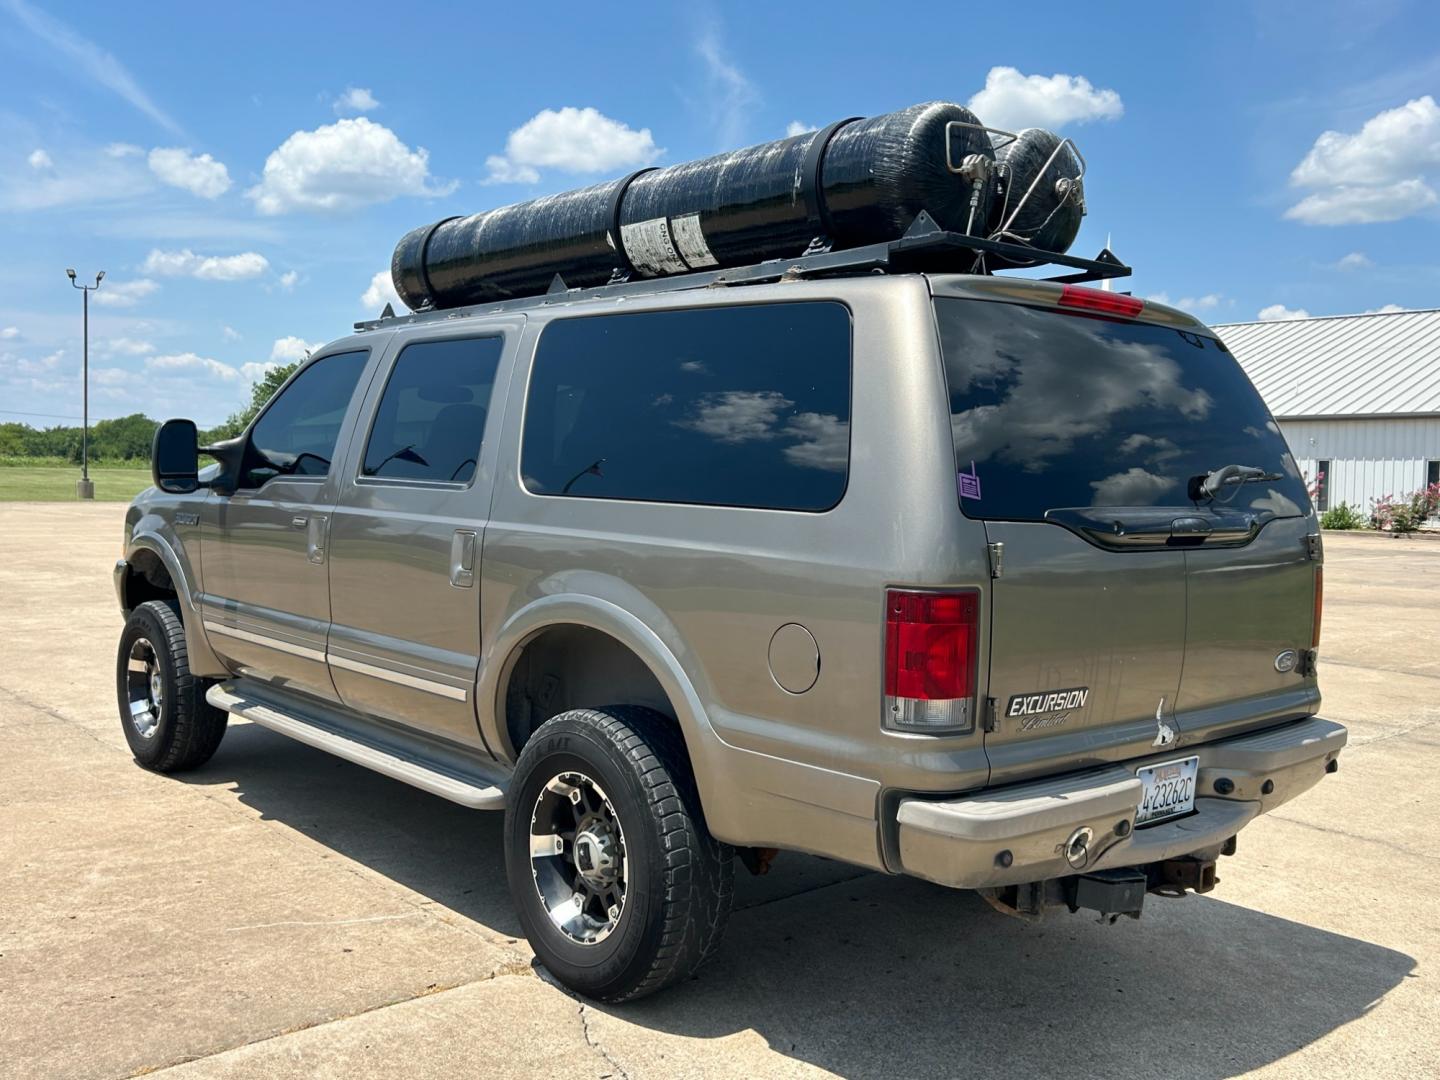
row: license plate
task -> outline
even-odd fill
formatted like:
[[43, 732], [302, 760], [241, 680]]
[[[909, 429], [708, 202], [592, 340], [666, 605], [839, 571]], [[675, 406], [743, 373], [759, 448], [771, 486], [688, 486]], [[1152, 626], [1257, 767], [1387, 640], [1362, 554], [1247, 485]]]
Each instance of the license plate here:
[[1136, 775], [1142, 781], [1142, 794], [1135, 822], [1137, 827], [1152, 824], [1193, 812], [1198, 774], [1198, 755], [1188, 758], [1139, 768]]

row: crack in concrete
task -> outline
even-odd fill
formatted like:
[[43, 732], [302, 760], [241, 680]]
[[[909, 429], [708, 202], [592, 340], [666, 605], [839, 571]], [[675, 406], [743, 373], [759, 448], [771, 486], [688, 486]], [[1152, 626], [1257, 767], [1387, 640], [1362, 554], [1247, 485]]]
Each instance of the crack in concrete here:
[[442, 986], [433, 986], [399, 1000], [384, 1002], [346, 1014], [297, 1025], [265, 1036], [157, 1065], [144, 1067], [128, 1074], [126, 1080], [140, 1076], [152, 1076], [186, 1065], [236, 1052], [304, 1032], [312, 1031], [375, 1013], [387, 1009], [406, 1005], [421, 999], [441, 995], [507, 977], [533, 977], [529, 961], [514, 960], [501, 965], [489, 974], [464, 983]]
[[[351, 875], [370, 889], [377, 890], [450, 929], [476, 938], [490, 945], [505, 946], [512, 940], [508, 935], [486, 932], [480, 927], [464, 922], [456, 922], [444, 917], [445, 908], [428, 910], [437, 905], [429, 899], [422, 900], [396, 893], [393, 882], [386, 884], [387, 879], [382, 880], [345, 861], [337, 861], [330, 864]], [[193, 785], [185, 784], [182, 789], [192, 795], [205, 799], [226, 812], [265, 829], [267, 833], [313, 855], [313, 846], [324, 846], [312, 837], [284, 825], [246, 811], [244, 807]], [[112, 752], [123, 753], [127, 752], [106, 741], [76, 718], [52, 707], [33, 700], [25, 694], [0, 684], [0, 694], [21, 706], [40, 712], [61, 722]]]
[[590, 1007], [583, 1001], [579, 1001], [578, 1009], [583, 1037], [588, 1047], [595, 1051], [602, 1059], [614, 1069], [623, 1080], [630, 1080], [628, 1073], [592, 1035], [587, 1011]]
[[1375, 844], [1404, 855], [1424, 860], [1440, 861], [1440, 856], [1414, 851], [1392, 841], [1379, 837], [1363, 835], [1337, 828], [1324, 826], [1280, 814], [1272, 811], [1264, 817], [1292, 824], [1313, 831], [1328, 835], [1340, 836], [1363, 843]]

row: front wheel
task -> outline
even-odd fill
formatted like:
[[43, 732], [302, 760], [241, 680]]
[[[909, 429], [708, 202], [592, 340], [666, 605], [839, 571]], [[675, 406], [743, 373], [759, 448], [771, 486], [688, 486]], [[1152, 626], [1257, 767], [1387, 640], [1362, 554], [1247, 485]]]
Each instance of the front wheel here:
[[642, 708], [612, 707], [565, 712], [542, 724], [521, 753], [507, 805], [505, 830], [507, 877], [519, 917], [537, 957], [562, 984], [583, 995], [610, 1002], [638, 999], [689, 976], [715, 950], [729, 914], [733, 885], [733, 849], [709, 836], [682, 740], [672, 720]]
[[162, 601], [148, 601], [132, 610], [121, 636], [117, 659], [117, 688], [120, 716], [126, 740], [137, 762], [146, 768], [166, 773], [199, 766], [214, 754], [225, 732], [229, 715], [205, 701], [203, 681], [190, 673], [184, 626], [173, 606]]

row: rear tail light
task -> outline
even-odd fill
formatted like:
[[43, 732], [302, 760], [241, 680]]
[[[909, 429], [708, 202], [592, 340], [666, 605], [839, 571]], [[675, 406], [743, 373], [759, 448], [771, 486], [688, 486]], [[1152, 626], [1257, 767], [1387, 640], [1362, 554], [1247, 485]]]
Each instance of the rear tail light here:
[[1314, 588], [1313, 627], [1311, 649], [1318, 649], [1321, 635], [1323, 600], [1323, 566], [1317, 565], [1315, 569]]
[[1063, 285], [1058, 302], [1060, 306], [1101, 313], [1121, 315], [1131, 317], [1138, 315], [1144, 308], [1144, 300], [1131, 296], [1071, 285]]
[[886, 596], [885, 675], [885, 726], [898, 732], [949, 733], [969, 731], [974, 729], [979, 619], [979, 593], [973, 590], [942, 592], [888, 590]]

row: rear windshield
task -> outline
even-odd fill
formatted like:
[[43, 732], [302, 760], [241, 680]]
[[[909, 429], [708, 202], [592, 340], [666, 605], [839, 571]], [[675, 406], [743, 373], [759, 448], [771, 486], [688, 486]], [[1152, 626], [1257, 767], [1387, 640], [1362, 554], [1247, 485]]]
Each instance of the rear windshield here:
[[1203, 506], [1190, 498], [1192, 480], [1231, 464], [1258, 468], [1274, 478], [1227, 486], [1220, 499], [1230, 509], [1251, 511], [1266, 517], [1303, 516], [1309, 503], [1304, 482], [1278, 428], [1253, 386], [1228, 351], [1213, 337], [1168, 328], [983, 301], [937, 298], [935, 303], [948, 385], [959, 498], [968, 517], [1041, 521], [1049, 510], [1088, 507]]

